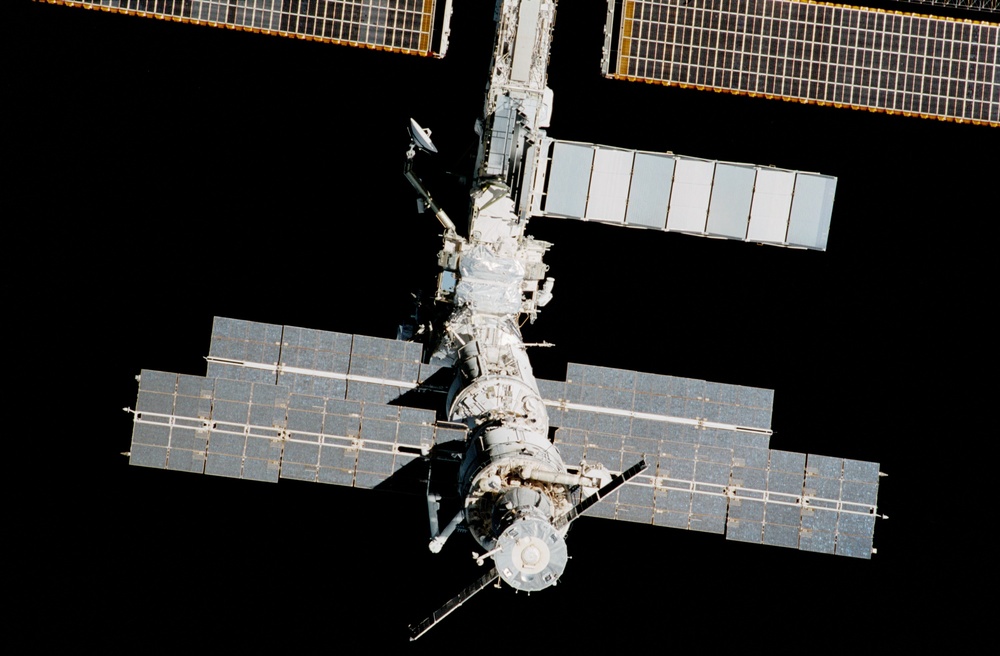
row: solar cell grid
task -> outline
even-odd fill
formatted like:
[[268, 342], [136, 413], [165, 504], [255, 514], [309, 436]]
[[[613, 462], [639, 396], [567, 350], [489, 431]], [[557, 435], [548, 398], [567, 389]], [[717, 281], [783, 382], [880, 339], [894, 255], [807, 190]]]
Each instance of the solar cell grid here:
[[232, 27], [274, 34], [423, 55], [433, 54], [434, 36], [444, 28], [434, 25], [437, 0], [49, 0], [60, 4], [166, 18], [186, 22]]
[[[578, 429], [562, 436], [557, 431], [557, 441], [572, 442], [575, 436], [594, 433], [629, 436], [630, 441], [667, 439], [729, 448], [736, 444], [748, 444], [767, 448], [773, 392], [769, 390], [609, 368], [588, 366], [570, 363], [567, 369], [567, 383], [539, 380], [552, 427]], [[632, 450], [653, 456], [652, 449]]]
[[753, 0], [744, 3], [731, 0], [625, 0], [609, 3], [609, 10], [621, 16], [617, 62], [605, 61], [605, 73], [611, 77], [685, 86], [708, 87], [738, 93], [758, 94], [786, 99], [1000, 125], [1000, 103], [995, 68], [999, 24], [962, 22], [928, 16], [913, 16], [839, 5], [831, 6], [785, 0]]
[[[878, 464], [768, 449], [766, 435], [760, 440], [738, 440], [729, 432], [678, 425], [679, 431], [655, 438], [626, 434], [562, 428], [556, 430], [555, 441], [568, 464], [585, 460], [618, 471], [641, 454], [650, 468], [593, 509], [592, 516], [725, 534], [729, 539], [865, 558], [870, 558], [878, 477]], [[614, 380], [613, 374], [590, 371], [590, 380]], [[587, 372], [577, 369], [575, 373], [585, 379]]]
[[645, 153], [602, 146], [546, 139], [541, 149], [542, 171], [535, 178], [530, 211], [535, 215], [580, 219], [820, 250], [826, 248], [837, 178], [816, 174], [680, 156], [669, 153]]
[[[435, 412], [402, 406], [390, 406], [298, 393], [286, 385], [142, 371], [134, 421], [130, 464], [223, 476], [276, 482], [279, 477], [373, 488], [387, 483], [390, 477], [432, 447], [437, 435]], [[265, 334], [275, 326], [217, 320], [215, 333], [246, 340], [247, 336]], [[447, 440], [464, 439], [464, 430], [442, 427], [441, 433]], [[313, 334], [309, 344], [317, 345], [332, 334]]]

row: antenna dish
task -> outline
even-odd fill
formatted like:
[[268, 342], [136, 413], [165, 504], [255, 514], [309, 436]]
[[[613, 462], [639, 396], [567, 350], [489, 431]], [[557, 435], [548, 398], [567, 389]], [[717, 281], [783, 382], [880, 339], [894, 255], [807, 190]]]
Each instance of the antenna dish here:
[[436, 153], [438, 152], [431, 140], [431, 131], [423, 128], [411, 117], [409, 129], [412, 141], [419, 147], [427, 152]]

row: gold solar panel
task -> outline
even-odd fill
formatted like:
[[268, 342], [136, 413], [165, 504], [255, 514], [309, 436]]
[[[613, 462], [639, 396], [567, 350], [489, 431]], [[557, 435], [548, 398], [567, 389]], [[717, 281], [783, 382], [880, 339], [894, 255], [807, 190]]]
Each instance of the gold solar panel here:
[[440, 3], [436, 0], [41, 0], [49, 3], [207, 25], [411, 54], [443, 56], [447, 43], [440, 38], [447, 18], [436, 14]]
[[982, 21], [962, 20], [794, 0], [610, 0], [609, 13], [613, 51], [605, 55], [604, 72], [608, 77], [822, 104], [981, 124], [1000, 125], [999, 24]]

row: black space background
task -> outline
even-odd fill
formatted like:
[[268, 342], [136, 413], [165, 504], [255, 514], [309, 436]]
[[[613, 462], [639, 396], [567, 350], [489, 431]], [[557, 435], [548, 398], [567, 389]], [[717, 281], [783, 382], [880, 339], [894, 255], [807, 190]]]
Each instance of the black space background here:
[[579, 0], [560, 3], [548, 82], [555, 92], [552, 137], [828, 173], [840, 177], [826, 254], [555, 220], [535, 220], [528, 231], [555, 244], [547, 258], [556, 296], [525, 337], [558, 345], [534, 354], [537, 376], [560, 379], [571, 361], [776, 389], [773, 448], [878, 461], [883, 472], [874, 558], [863, 561], [729, 542], [717, 536], [582, 519], [568, 536], [572, 559], [559, 586], [530, 597], [488, 588], [415, 645], [407, 644], [406, 624], [421, 619], [474, 577], [470, 542], [455, 541], [439, 556], [428, 554], [423, 501], [290, 481], [269, 485], [127, 467], [126, 463], [136, 374], [143, 368], [202, 374], [213, 315], [389, 337], [409, 310], [410, 292], [432, 287], [440, 229], [432, 217], [414, 213], [414, 196], [401, 174], [408, 116], [432, 129], [441, 155], [422, 169], [437, 198], [457, 220], [465, 215], [464, 187], [443, 171], [467, 172], [489, 59], [493, 2], [458, 2], [448, 58], [432, 60], [24, 2], [5, 23], [5, 131], [7, 344], [14, 356], [8, 393], [9, 541], [25, 550], [12, 564], [12, 597], [41, 652], [59, 643], [111, 652], [268, 651], [582, 650], [866, 653], [913, 645], [963, 652], [985, 628], [973, 599], [990, 591], [987, 538], [996, 498], [976, 488], [995, 479], [995, 253], [997, 130], [989, 128], [606, 80], [599, 75], [604, 2]]

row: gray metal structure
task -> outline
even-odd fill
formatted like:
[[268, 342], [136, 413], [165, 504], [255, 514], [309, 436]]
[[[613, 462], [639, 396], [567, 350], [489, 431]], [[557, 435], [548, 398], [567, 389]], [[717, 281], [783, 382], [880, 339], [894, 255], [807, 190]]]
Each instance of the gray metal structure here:
[[[556, 3], [544, 0], [497, 0], [493, 57], [482, 115], [467, 234], [461, 234], [413, 171], [417, 149], [430, 150], [429, 134], [413, 121], [404, 174], [444, 228], [433, 320], [421, 323], [407, 341], [216, 317], [205, 377], [144, 370], [139, 377], [130, 462], [135, 465], [271, 482], [285, 478], [363, 488], [414, 492], [427, 495], [431, 550], [438, 552], [461, 525], [484, 550], [475, 557], [487, 572], [425, 621], [412, 627], [415, 639], [496, 578], [519, 590], [538, 591], [557, 583], [567, 564], [566, 532], [579, 515], [723, 534], [727, 539], [860, 558], [871, 557], [880, 472], [877, 463], [770, 449], [772, 391], [635, 371], [570, 364], [564, 381], [536, 380], [520, 330], [521, 320], [534, 321], [552, 296], [554, 283], [543, 260], [549, 245], [526, 234], [529, 218], [551, 216], [817, 250], [827, 247], [837, 179], [827, 175], [554, 140], [546, 136], [554, 100], [546, 76]], [[73, 1], [61, 2], [422, 54], [444, 54], [450, 3], [385, 1], [308, 3]], [[983, 68], [972, 65], [971, 101], [949, 118], [995, 124], [995, 81], [975, 78]], [[666, 70], [655, 43], [633, 44], [623, 28], [607, 52], [653, 51], [649, 70]], [[609, 26], [622, 21], [622, 7], [659, 8], [667, 3], [609, 2]], [[995, 26], [986, 25], [982, 54], [996, 62]]]

